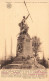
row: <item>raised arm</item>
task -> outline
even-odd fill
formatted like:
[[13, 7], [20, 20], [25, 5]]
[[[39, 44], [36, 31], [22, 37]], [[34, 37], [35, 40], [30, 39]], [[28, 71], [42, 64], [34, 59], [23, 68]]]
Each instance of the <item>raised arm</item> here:
[[24, 19], [27, 19], [28, 18], [30, 14], [28, 14], [28, 16]]

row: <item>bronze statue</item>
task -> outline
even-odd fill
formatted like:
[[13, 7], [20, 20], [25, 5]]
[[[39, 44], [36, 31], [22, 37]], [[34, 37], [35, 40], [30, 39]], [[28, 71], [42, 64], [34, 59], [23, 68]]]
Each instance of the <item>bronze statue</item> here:
[[23, 18], [21, 22], [19, 23], [20, 29], [20, 34], [22, 34], [23, 32], [23, 34], [26, 33], [27, 33], [29, 27], [28, 26], [26, 23], [26, 21], [28, 18], [30, 14], [25, 18], [25, 16], [23, 16]]

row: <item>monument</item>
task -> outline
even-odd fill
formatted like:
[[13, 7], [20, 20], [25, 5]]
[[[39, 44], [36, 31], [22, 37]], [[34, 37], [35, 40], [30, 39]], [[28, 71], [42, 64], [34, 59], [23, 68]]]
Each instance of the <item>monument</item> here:
[[29, 34], [28, 33], [28, 28], [29, 28], [26, 22], [27, 18], [28, 20], [29, 14], [27, 17], [23, 16], [23, 18], [21, 22], [19, 23], [20, 31], [19, 36], [17, 40], [17, 49], [16, 56], [19, 57], [25, 57], [25, 58], [29, 56], [32, 56], [33, 55], [32, 48], [32, 42], [30, 41], [32, 41]]
[[[36, 36], [35, 36], [35, 39], [33, 43], [33, 40], [30, 38], [30, 35], [28, 34], [28, 29], [29, 28], [27, 24], [26, 21], [28, 18], [30, 14], [26, 18], [24, 15], [22, 21], [19, 23], [19, 27], [20, 27], [20, 32], [17, 40], [17, 50], [16, 50], [16, 57], [13, 58], [13, 60], [11, 62], [9, 62], [10, 63], [3, 66], [3, 70], [5, 68], [5, 69], [10, 69], [11, 68], [11, 69], [37, 69], [37, 68], [42, 68], [42, 69], [45, 69], [45, 67], [38, 63], [37, 58], [36, 58], [37, 56], [35, 57], [35, 55], [37, 54], [37, 50], [36, 49], [38, 49], [39, 44], [41, 43], [39, 42], [39, 38], [38, 41], [36, 41]], [[33, 52], [36, 54], [34, 55]], [[33, 48], [33, 47], [35, 47]], [[33, 50], [35, 50], [33, 51]]]

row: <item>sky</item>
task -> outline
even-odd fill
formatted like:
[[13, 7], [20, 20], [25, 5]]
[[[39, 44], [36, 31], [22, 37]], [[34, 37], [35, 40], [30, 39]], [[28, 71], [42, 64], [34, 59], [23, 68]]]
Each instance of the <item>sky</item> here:
[[[8, 58], [11, 54], [11, 37], [12, 39], [12, 55], [15, 56], [16, 54], [17, 45], [17, 41], [18, 35], [20, 31], [20, 29], [18, 25], [21, 21], [23, 17], [23, 16], [27, 16], [28, 14], [27, 10], [24, 4], [24, 3], [16, 3], [15, 4], [16, 0], [12, 0], [14, 1], [11, 0], [11, 6], [11, 8], [8, 8], [7, 5], [8, 3], [6, 2], [10, 1], [10, 0], [4, 0], [0, 2], [0, 59], [4, 59], [5, 55], [5, 39], [6, 41], [6, 53], [7, 53], [6, 57]], [[40, 2], [44, 0], [38, 0], [38, 3], [37, 0], [35, 0], [35, 3], [28, 3], [27, 4], [28, 9], [32, 18], [32, 20], [31, 20], [30, 16], [27, 20], [26, 23], [28, 24], [29, 28], [28, 32], [31, 37], [31, 38], [36, 35], [36, 36], [40, 38], [42, 44], [41, 47], [41, 52], [42, 50], [41, 54], [40, 52], [39, 55], [42, 59], [43, 56], [43, 51], [44, 52], [45, 58], [49, 58], [49, 35], [48, 37], [49, 33], [49, 12], [48, 8], [49, 6], [49, 2], [48, 2], [45, 0], [46, 2], [47, 3], [42, 3]], [[34, 2], [34, 0], [30, 1], [32, 0], [28, 0], [26, 1], [32, 2], [33, 1]], [[17, 2], [19, 1], [20, 2], [24, 1], [22, 0], [17, 0]], [[33, 23], [32, 21], [33, 20]]]

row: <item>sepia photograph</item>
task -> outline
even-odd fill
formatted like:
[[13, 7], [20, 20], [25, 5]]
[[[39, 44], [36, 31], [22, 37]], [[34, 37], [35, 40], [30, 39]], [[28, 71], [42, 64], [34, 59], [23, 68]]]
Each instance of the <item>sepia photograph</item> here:
[[48, 76], [47, 73], [48, 75], [49, 67], [49, 35], [48, 37], [49, 33], [49, 1], [47, 0], [3, 0], [1, 1], [0, 2], [0, 72], [2, 77], [7, 77], [5, 76], [11, 77], [15, 77], [30, 78], [28, 77], [33, 78], [43, 78]]

